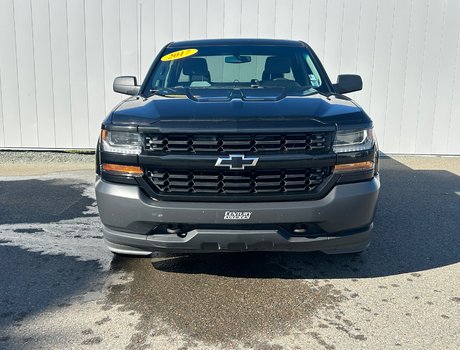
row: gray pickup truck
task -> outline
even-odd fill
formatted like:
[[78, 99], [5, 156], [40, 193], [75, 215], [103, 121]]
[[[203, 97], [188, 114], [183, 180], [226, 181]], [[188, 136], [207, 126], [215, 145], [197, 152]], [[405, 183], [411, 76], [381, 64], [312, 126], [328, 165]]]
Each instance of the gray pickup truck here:
[[362, 89], [362, 79], [356, 75], [339, 75], [337, 83], [332, 84], [318, 58], [308, 45], [298, 41], [255, 39], [220, 39], [173, 42], [164, 47], [154, 61], [142, 85], [138, 86], [136, 78], [129, 76], [117, 77], [114, 82], [114, 90], [131, 96], [114, 108], [103, 122], [97, 149], [97, 169], [96, 194], [106, 244], [115, 254], [148, 255], [157, 250], [176, 252], [282, 251], [322, 251], [330, 254], [360, 252], [369, 246], [379, 188], [379, 153], [371, 119], [355, 102], [342, 94]]

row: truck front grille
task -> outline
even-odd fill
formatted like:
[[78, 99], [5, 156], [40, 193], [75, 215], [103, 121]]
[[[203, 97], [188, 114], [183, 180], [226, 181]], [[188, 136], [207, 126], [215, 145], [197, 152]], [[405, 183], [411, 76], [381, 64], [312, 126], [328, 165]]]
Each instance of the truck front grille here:
[[254, 195], [267, 193], [272, 194], [290, 192], [302, 194], [313, 192], [324, 180], [330, 173], [330, 167], [323, 167], [319, 168], [274, 170], [230, 171], [208, 170], [193, 170], [189, 171], [146, 169], [145, 173], [152, 188], [158, 194], [216, 195], [221, 196], [228, 194], [239, 194]]
[[331, 133], [323, 132], [318, 133], [273, 134], [258, 134], [254, 135], [244, 134], [209, 135], [203, 134], [190, 135], [180, 134], [150, 134], [145, 137], [145, 149], [149, 151], [154, 151], [174, 153], [215, 153], [244, 152], [248, 153], [255, 152], [324, 152], [331, 148]]

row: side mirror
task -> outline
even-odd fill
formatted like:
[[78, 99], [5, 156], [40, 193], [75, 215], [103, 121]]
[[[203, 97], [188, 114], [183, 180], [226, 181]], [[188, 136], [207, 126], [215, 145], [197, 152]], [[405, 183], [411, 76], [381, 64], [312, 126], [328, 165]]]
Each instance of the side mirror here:
[[113, 90], [116, 92], [128, 95], [136, 95], [138, 94], [140, 90], [140, 86], [137, 85], [137, 81], [136, 77], [132, 76], [121, 76], [115, 78], [113, 84]]
[[340, 94], [343, 94], [362, 90], [363, 85], [361, 77], [359, 75], [349, 74], [345, 74], [341, 75], [338, 75], [337, 82], [336, 84], [332, 84], [336, 92]]

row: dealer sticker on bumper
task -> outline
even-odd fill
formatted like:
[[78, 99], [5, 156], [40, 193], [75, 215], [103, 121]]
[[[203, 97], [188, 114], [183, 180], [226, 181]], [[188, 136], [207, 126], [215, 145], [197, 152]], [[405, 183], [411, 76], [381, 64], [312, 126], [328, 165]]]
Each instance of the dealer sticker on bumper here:
[[249, 220], [251, 216], [252, 212], [231, 211], [230, 211], [226, 211], [224, 215], [224, 220]]

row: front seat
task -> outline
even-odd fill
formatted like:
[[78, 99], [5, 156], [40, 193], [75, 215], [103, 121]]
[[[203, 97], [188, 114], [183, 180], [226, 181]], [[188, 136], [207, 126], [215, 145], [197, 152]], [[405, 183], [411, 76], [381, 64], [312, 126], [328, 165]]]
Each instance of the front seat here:
[[265, 81], [269, 80], [273, 80], [277, 78], [284, 78], [284, 74], [291, 71], [290, 59], [288, 57], [278, 56], [267, 57], [265, 64], [265, 68], [262, 75], [262, 80]]
[[182, 72], [185, 75], [189, 76], [189, 82], [199, 81], [203, 81], [210, 82], [210, 74], [207, 63], [206, 59], [202, 58], [189, 58], [183, 61]]

